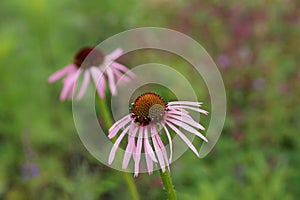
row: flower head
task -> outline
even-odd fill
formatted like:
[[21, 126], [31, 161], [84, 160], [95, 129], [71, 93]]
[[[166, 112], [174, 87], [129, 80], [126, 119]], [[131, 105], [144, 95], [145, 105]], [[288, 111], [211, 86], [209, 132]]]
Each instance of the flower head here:
[[[102, 51], [88, 47], [83, 48], [76, 54], [72, 64], [67, 65], [67, 66], [51, 75], [48, 80], [51, 83], [63, 77], [63, 87], [62, 91], [60, 95], [60, 100], [62, 101], [66, 99], [72, 99], [74, 92], [76, 83], [78, 80], [80, 75], [83, 74], [83, 81], [81, 87], [77, 96], [77, 100], [80, 100], [83, 96], [87, 88], [91, 78], [92, 77], [96, 87], [98, 93], [101, 98], [105, 97], [106, 82], [108, 81], [109, 88], [112, 95], [117, 95], [116, 84], [122, 77], [122, 81], [128, 81], [135, 76], [128, 68], [123, 65], [119, 63], [114, 61], [123, 54], [123, 50], [119, 48], [115, 50], [111, 53], [105, 56]], [[127, 72], [128, 76], [124, 74], [122, 74]]]
[[[165, 102], [165, 100], [160, 96], [154, 93], [146, 93], [139, 96], [132, 105], [131, 112], [113, 125], [109, 130], [109, 139], [113, 138], [120, 132], [111, 150], [109, 157], [109, 165], [113, 162], [117, 148], [126, 134], [128, 138], [128, 143], [126, 148], [122, 166], [123, 169], [126, 169], [132, 156], [135, 164], [134, 173], [136, 177], [139, 172], [139, 166], [141, 157], [142, 145], [144, 150], [148, 172], [150, 175], [153, 171], [153, 163], [158, 163], [164, 172], [167, 166], [169, 170], [169, 165], [172, 161], [172, 138], [169, 130], [174, 131], [188, 146], [199, 158], [198, 152], [192, 143], [178, 127], [180, 127], [206, 141], [208, 140], [196, 129], [205, 130], [204, 127], [197, 122], [192, 118], [187, 110], [190, 110], [207, 115], [208, 112], [199, 108], [202, 103], [198, 102], [182, 101]], [[160, 125], [169, 142], [170, 148], [170, 156], [168, 157], [164, 144], [160, 136], [163, 132], [158, 130], [156, 125]]]

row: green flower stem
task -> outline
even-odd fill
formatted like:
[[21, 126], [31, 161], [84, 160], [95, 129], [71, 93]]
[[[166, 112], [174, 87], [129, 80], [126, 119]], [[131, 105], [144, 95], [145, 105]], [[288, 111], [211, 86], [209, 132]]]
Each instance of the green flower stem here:
[[112, 122], [111, 114], [108, 109], [108, 106], [105, 100], [106, 99], [100, 99], [102, 98], [98, 97], [98, 104], [100, 108], [101, 116], [103, 120], [105, 127], [108, 131], [109, 127], [111, 127], [113, 123]]
[[125, 180], [129, 189], [131, 196], [133, 200], [139, 200], [139, 195], [137, 191], [137, 189], [133, 178], [129, 173], [123, 172], [125, 173], [122, 173]]
[[172, 183], [172, 179], [171, 179], [169, 171], [166, 168], [165, 172], [162, 172], [161, 168], [159, 171], [160, 171], [160, 175], [164, 186], [164, 188], [167, 194], [169, 200], [175, 200], [177, 199], [173, 184]]
[[[98, 97], [98, 102], [100, 109], [101, 114], [105, 127], [108, 131], [109, 127], [111, 127], [113, 122], [112, 121], [111, 114], [108, 109], [107, 103], [106, 103], [105, 99], [102, 99]], [[133, 200], [139, 200], [139, 196], [137, 190], [134, 179], [133, 178], [130, 174], [126, 173], [122, 173], [130, 192], [131, 196]], [[115, 142], [114, 139], [113, 142]]]

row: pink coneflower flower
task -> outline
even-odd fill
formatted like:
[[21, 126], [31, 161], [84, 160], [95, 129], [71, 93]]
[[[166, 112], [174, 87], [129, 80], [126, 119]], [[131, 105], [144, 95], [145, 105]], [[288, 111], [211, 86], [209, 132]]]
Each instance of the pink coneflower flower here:
[[[66, 99], [66, 98], [71, 99], [74, 94], [75, 86], [80, 76], [83, 72], [83, 81], [81, 87], [79, 91], [76, 99], [79, 100], [82, 98], [87, 88], [92, 76], [92, 78], [96, 86], [97, 91], [100, 97], [103, 98], [105, 97], [106, 82], [108, 79], [108, 84], [110, 91], [112, 95], [117, 95], [116, 84], [122, 77], [122, 80], [127, 81], [131, 79], [134, 75], [128, 68], [121, 64], [114, 61], [122, 55], [123, 50], [119, 48], [115, 50], [111, 53], [105, 56], [100, 50], [89, 47], [85, 47], [80, 50], [75, 56], [73, 63], [56, 72], [49, 77], [48, 81], [51, 83], [65, 76], [62, 82], [63, 84], [63, 88], [60, 95], [60, 100], [62, 101]], [[124, 75], [126, 72], [128, 76]]]
[[[134, 175], [137, 176], [139, 172], [139, 167], [141, 156], [142, 147], [143, 147], [145, 155], [147, 167], [149, 175], [153, 172], [153, 162], [158, 163], [164, 173], [166, 166], [170, 171], [169, 165], [172, 161], [172, 138], [169, 129], [174, 131], [188, 146], [199, 158], [199, 154], [198, 152], [192, 143], [178, 127], [180, 127], [206, 141], [208, 140], [196, 129], [205, 130], [204, 127], [197, 122], [192, 118], [187, 110], [190, 110], [207, 115], [208, 112], [199, 108], [202, 103], [198, 102], [182, 101], [175, 101], [166, 103], [162, 97], [154, 93], [146, 93], [139, 96], [132, 105], [131, 112], [113, 125], [109, 130], [109, 139], [114, 138], [120, 131], [121, 133], [116, 140], [111, 150], [109, 157], [109, 165], [113, 162], [117, 148], [127, 133], [128, 141], [123, 160], [122, 168], [126, 169], [131, 158], [133, 155], [134, 163]], [[169, 141], [170, 149], [170, 156], [168, 157], [165, 147], [159, 135], [164, 133], [158, 131], [157, 126], [159, 124]]]

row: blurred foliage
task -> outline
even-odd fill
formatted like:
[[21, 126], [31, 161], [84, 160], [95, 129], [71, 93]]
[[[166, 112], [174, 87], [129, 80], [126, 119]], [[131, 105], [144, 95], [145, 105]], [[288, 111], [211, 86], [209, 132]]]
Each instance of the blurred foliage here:
[[[70, 102], [59, 102], [58, 98], [60, 89], [60, 84], [49, 85], [46, 80], [51, 73], [71, 62], [74, 54], [82, 46], [95, 45], [112, 35], [131, 28], [146, 26], [162, 26], [180, 31], [192, 37], [205, 47], [217, 64], [223, 77], [227, 91], [228, 111], [224, 131], [217, 145], [207, 158], [200, 160], [190, 151], [172, 165], [172, 174], [179, 199], [297, 199], [300, 194], [300, 156], [300, 138], [297, 133], [300, 128], [299, 118], [300, 114], [299, 98], [300, 94], [300, 47], [300, 2], [295, 0], [234, 1], [175, 1], [167, 0], [87, 1], [70, 0], [62, 1], [38, 0], [27, 1], [15, 0], [1, 0], [0, 5], [0, 63], [1, 67], [0, 82], [0, 199], [131, 199], [120, 173], [98, 163], [85, 149], [76, 133], [73, 121]], [[165, 196], [158, 172], [153, 175], [140, 174], [136, 181], [142, 199], [164, 199]], [[165, 64], [173, 65], [187, 74], [191, 74], [186, 63], [173, 56], [167, 56], [167, 59], [158, 60]], [[129, 66], [157, 60], [159, 56], [154, 53], [125, 60]], [[30, 168], [25, 172], [20, 169], [27, 164], [37, 165], [39, 172]], [[199, 96], [200, 101], [209, 101], [209, 96]], [[199, 90], [199, 95], [206, 93]]]

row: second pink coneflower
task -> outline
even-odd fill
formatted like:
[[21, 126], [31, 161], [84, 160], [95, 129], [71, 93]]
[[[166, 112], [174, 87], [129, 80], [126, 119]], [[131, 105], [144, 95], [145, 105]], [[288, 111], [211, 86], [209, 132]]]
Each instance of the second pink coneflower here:
[[[121, 64], [115, 61], [118, 58], [122, 55], [123, 51], [119, 48], [109, 54], [105, 56], [100, 50], [89, 47], [85, 47], [80, 50], [75, 56], [73, 63], [69, 65], [51, 75], [48, 80], [50, 83], [54, 82], [63, 77], [62, 84], [63, 82], [63, 88], [60, 95], [60, 100], [62, 101], [66, 99], [72, 99], [74, 93], [75, 87], [80, 75], [83, 74], [83, 81], [80, 89], [77, 95], [76, 99], [80, 100], [86, 91], [91, 78], [96, 86], [97, 91], [100, 97], [103, 98], [105, 97], [105, 90], [108, 81], [108, 86], [112, 95], [117, 95], [116, 83], [122, 78], [123, 81], [127, 81], [134, 77], [134, 75], [128, 68]], [[123, 74], [127, 73], [127, 75]]]

